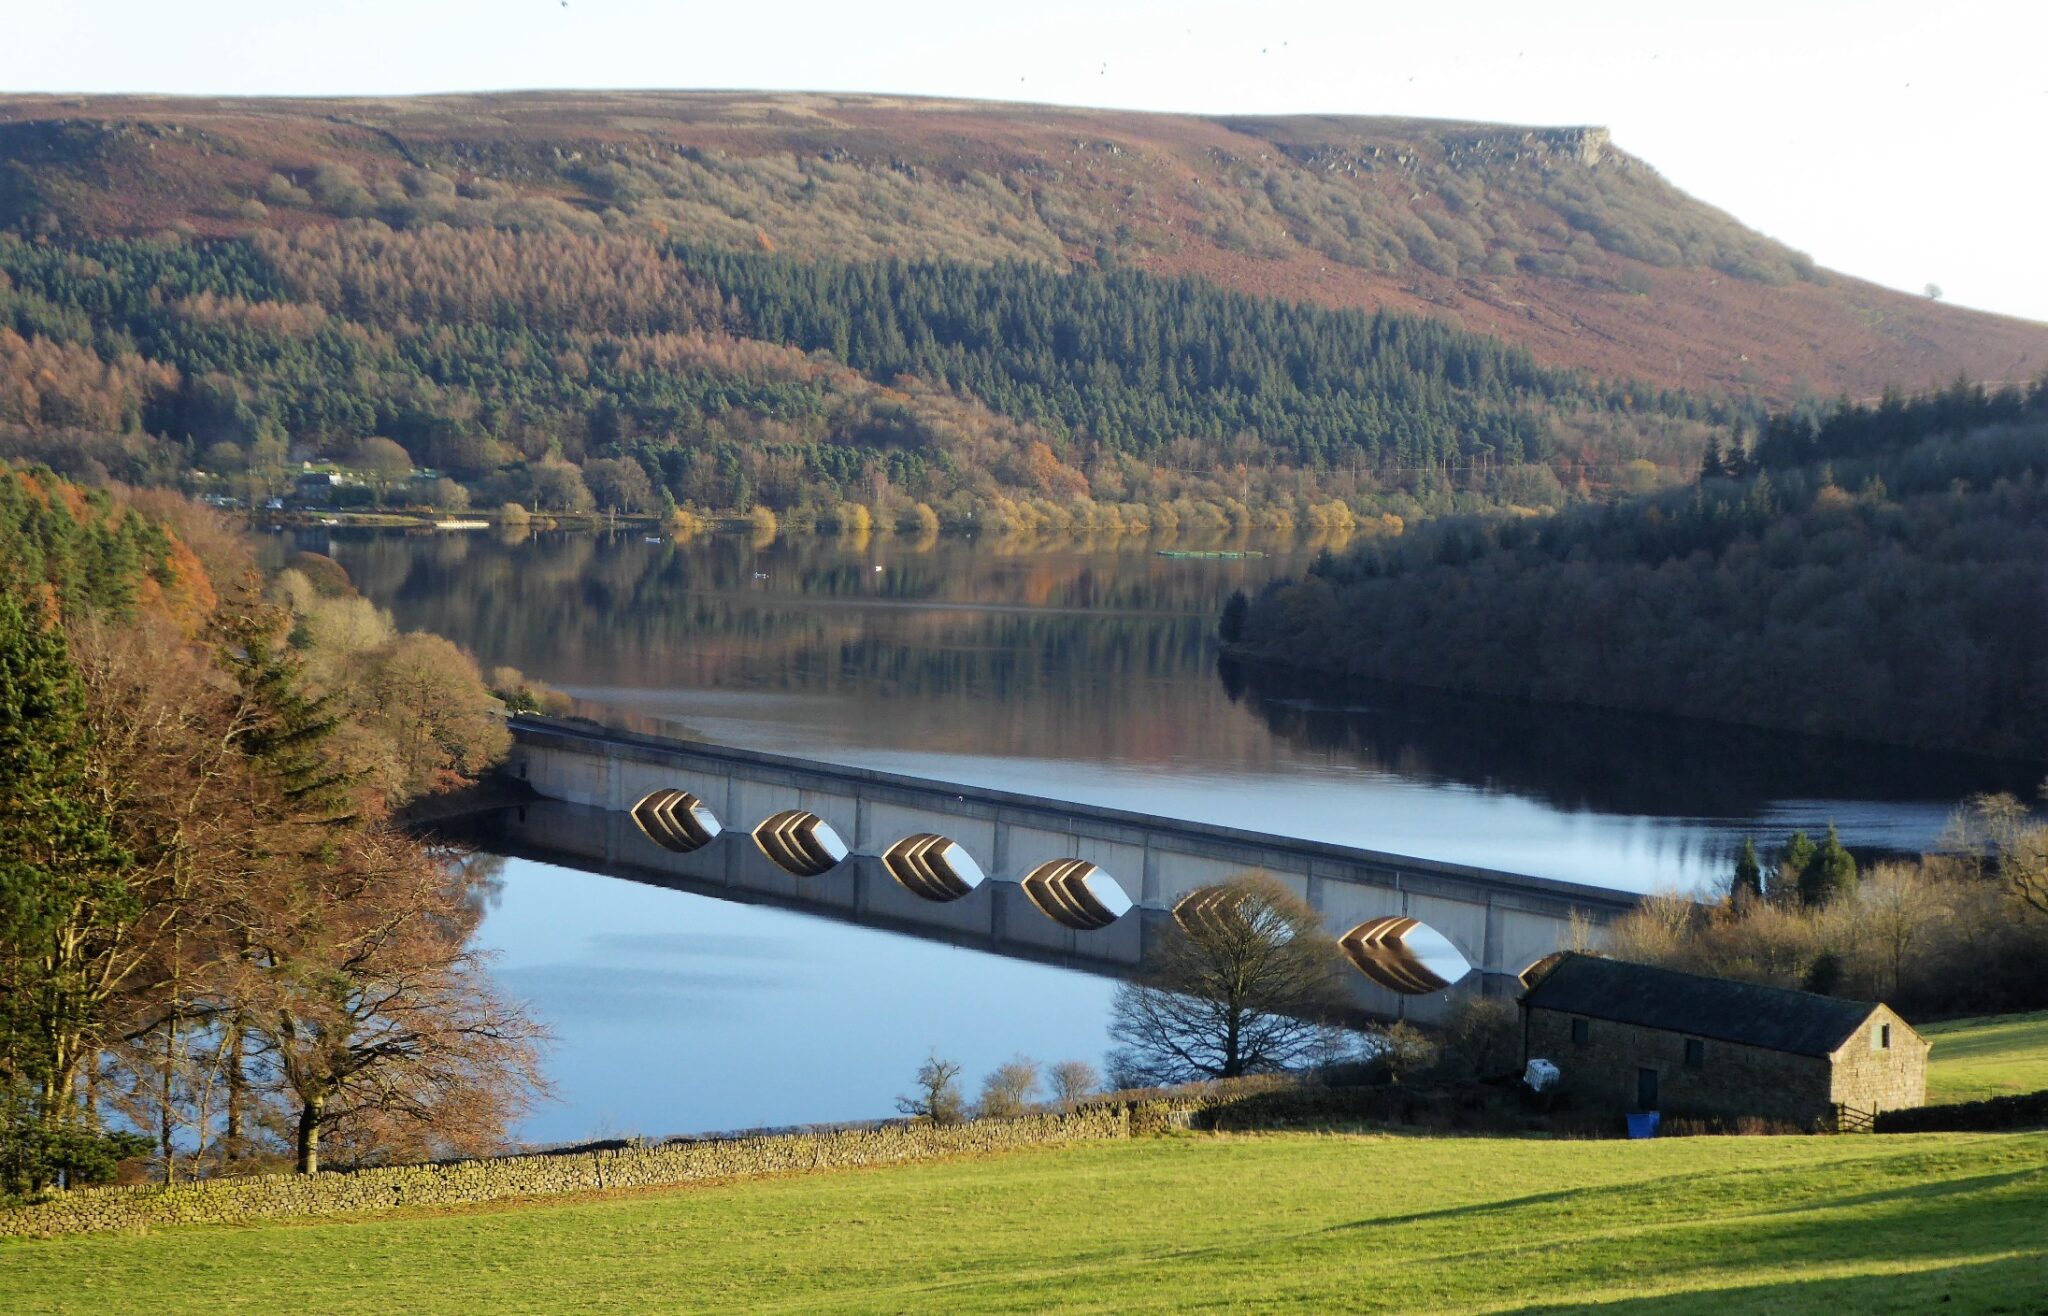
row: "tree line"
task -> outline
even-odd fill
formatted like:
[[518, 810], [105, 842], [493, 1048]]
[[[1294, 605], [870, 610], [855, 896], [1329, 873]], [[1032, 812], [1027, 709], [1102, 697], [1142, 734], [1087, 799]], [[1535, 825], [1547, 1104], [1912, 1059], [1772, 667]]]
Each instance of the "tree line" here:
[[80, 474], [266, 499], [286, 493], [301, 458], [352, 460], [377, 439], [450, 483], [407, 490], [417, 498], [519, 504], [533, 511], [826, 511], [852, 501], [891, 526], [924, 503], [936, 519], [969, 525], [998, 499], [1154, 507], [1180, 499], [1284, 507], [1290, 521], [1306, 520], [1310, 499], [1403, 516], [1461, 493], [1479, 503], [1562, 503], [1584, 475], [1623, 481], [1629, 462], [1691, 463], [1703, 432], [1722, 432], [1744, 408], [1538, 366], [1522, 349], [1420, 317], [1327, 309], [1129, 271], [944, 261], [809, 265], [772, 256], [673, 246], [623, 234], [422, 228], [402, 232], [363, 221], [232, 241], [94, 239], [65, 243], [0, 237], [0, 448]]
[[539, 1085], [536, 1024], [494, 990], [469, 939], [480, 914], [479, 891], [456, 857], [422, 845], [391, 824], [393, 808], [475, 770], [505, 746], [503, 727], [477, 714], [488, 698], [472, 661], [443, 642], [391, 635], [357, 608], [351, 637], [333, 634], [348, 618], [322, 613], [305, 571], [267, 598], [242, 542], [175, 497], [88, 493], [44, 471], [0, 470], [0, 546], [0, 608], [0, 907], [0, 1193], [93, 1180], [145, 1146], [161, 1179], [290, 1164], [311, 1172], [331, 1156], [352, 1164], [492, 1147]]
[[2048, 380], [1994, 394], [1966, 385], [1915, 401], [1847, 409], [1827, 422], [1775, 421], [1740, 469], [1683, 488], [1546, 516], [1450, 518], [1319, 561], [1304, 579], [1280, 583], [1226, 613], [1226, 637], [1250, 655], [1308, 668], [1541, 701], [1669, 713], [1815, 733], [2029, 758], [2048, 752], [2048, 603], [2038, 571], [2048, 548]]
[[1974, 796], [1958, 809], [1937, 851], [1914, 859], [1884, 859], [1861, 871], [1830, 833], [1819, 845], [1800, 833], [1766, 856], [1747, 840], [1733, 863], [1728, 888], [1705, 901], [1673, 894], [1655, 895], [1608, 928], [1606, 950], [1621, 958], [1690, 971], [1887, 1003], [1916, 1019], [2033, 1009], [2048, 1005], [2048, 985], [2039, 968], [2048, 952], [2048, 830], [2020, 799], [2008, 793]]

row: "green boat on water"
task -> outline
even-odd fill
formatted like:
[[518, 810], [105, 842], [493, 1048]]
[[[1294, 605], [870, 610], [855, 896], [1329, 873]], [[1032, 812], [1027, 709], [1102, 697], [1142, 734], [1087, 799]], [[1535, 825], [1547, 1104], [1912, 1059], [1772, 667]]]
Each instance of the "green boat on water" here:
[[1175, 559], [1209, 559], [1234, 560], [1262, 558], [1266, 556], [1263, 552], [1250, 550], [1234, 551], [1166, 550], [1157, 550], [1157, 556]]

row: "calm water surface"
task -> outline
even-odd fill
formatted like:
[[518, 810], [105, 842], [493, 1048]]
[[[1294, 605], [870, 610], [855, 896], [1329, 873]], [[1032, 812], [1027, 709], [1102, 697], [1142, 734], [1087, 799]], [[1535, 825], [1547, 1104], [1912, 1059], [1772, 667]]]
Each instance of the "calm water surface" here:
[[661, 1135], [890, 1116], [921, 1062], [933, 1051], [960, 1062], [971, 1084], [1019, 1052], [1051, 1062], [1070, 1057], [1101, 1064], [1111, 983], [1103, 978], [796, 914], [510, 858], [482, 929], [502, 988], [531, 1004], [556, 1034], [547, 1066], [559, 1098], [536, 1109], [519, 1130], [526, 1140], [545, 1143], [634, 1134]]
[[[1720, 881], [1744, 834], [1767, 840], [1836, 823], [1851, 846], [1910, 852], [1933, 844], [1956, 800], [1977, 789], [2032, 790], [2043, 769], [1822, 743], [1679, 722], [1519, 707], [1400, 689], [1340, 689], [1218, 667], [1213, 618], [1229, 593], [1305, 567], [1317, 545], [1252, 543], [1268, 555], [1236, 561], [1167, 559], [1143, 542], [1025, 547], [981, 541], [790, 539], [763, 545], [733, 535], [651, 544], [643, 534], [546, 533], [515, 541], [490, 535], [322, 531], [279, 536], [275, 549], [327, 552], [404, 627], [434, 630], [601, 707], [600, 715], [731, 744], [1629, 889], [1698, 888]], [[973, 1078], [1015, 1052], [1100, 1059], [1106, 983], [860, 928], [513, 861], [483, 935], [504, 952], [501, 975], [556, 1024], [566, 1100], [528, 1125], [529, 1137], [740, 1126], [884, 1114], [929, 1046], [964, 1059]]]

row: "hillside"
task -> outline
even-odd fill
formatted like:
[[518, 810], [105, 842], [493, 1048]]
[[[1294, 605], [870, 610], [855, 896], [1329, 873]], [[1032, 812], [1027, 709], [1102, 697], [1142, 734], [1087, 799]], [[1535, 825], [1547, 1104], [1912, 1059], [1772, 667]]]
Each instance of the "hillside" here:
[[1539, 518], [1453, 518], [1319, 562], [1300, 582], [1277, 582], [1254, 600], [1233, 599], [1223, 631], [1247, 656], [1287, 666], [1529, 700], [1658, 713], [2038, 761], [2048, 743], [2048, 668], [2039, 639], [2048, 629], [2040, 566], [2048, 557], [2048, 383], [1990, 393], [1963, 384], [1936, 394], [1838, 410], [1818, 425], [1800, 416], [1775, 416], [1751, 455], [1715, 465], [1697, 484]]
[[1115, 265], [1208, 279], [1227, 289], [1345, 307], [1415, 311], [1527, 347], [1539, 363], [1694, 390], [1745, 392], [1779, 403], [1803, 394], [1873, 396], [1888, 384], [1921, 385], [1962, 372], [1993, 383], [2022, 381], [2048, 367], [2048, 326], [1961, 310], [1832, 274], [1677, 190], [1594, 128], [1533, 129], [1449, 122], [1341, 117], [1228, 119], [858, 96], [681, 93], [528, 93], [396, 100], [260, 100], [26, 96], [0, 98], [0, 227], [74, 240], [181, 228], [212, 237], [329, 225], [351, 216], [521, 230], [563, 229], [854, 263], [892, 255], [916, 260]]
[[382, 1218], [103, 1234], [41, 1242], [0, 1241], [0, 1302], [17, 1310], [213, 1312], [252, 1303], [247, 1276], [262, 1274], [265, 1304], [330, 1312], [640, 1310], [960, 1311], [1270, 1309], [1464, 1312], [1582, 1309], [1598, 1304], [1662, 1312], [1811, 1311], [1903, 1312], [2033, 1310], [2048, 1263], [2048, 1135], [2036, 1134], [1670, 1139], [1647, 1143], [1336, 1135], [1201, 1136], [1085, 1145], [987, 1158], [458, 1211], [412, 1211]]

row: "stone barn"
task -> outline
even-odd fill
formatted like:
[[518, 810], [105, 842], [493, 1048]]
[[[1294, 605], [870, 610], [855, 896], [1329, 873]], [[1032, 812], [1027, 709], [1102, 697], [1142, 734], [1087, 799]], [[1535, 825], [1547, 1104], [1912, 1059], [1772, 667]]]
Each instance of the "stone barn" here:
[[1924, 1105], [1928, 1043], [1888, 1007], [1569, 953], [1535, 981], [1522, 998], [1525, 1060], [1545, 1058], [1560, 1068], [1560, 1087], [1582, 1105], [1624, 1112], [1659, 1111], [1679, 1117], [1757, 1117], [1803, 1125], [1833, 1124], [1840, 1106], [1858, 1114]]

